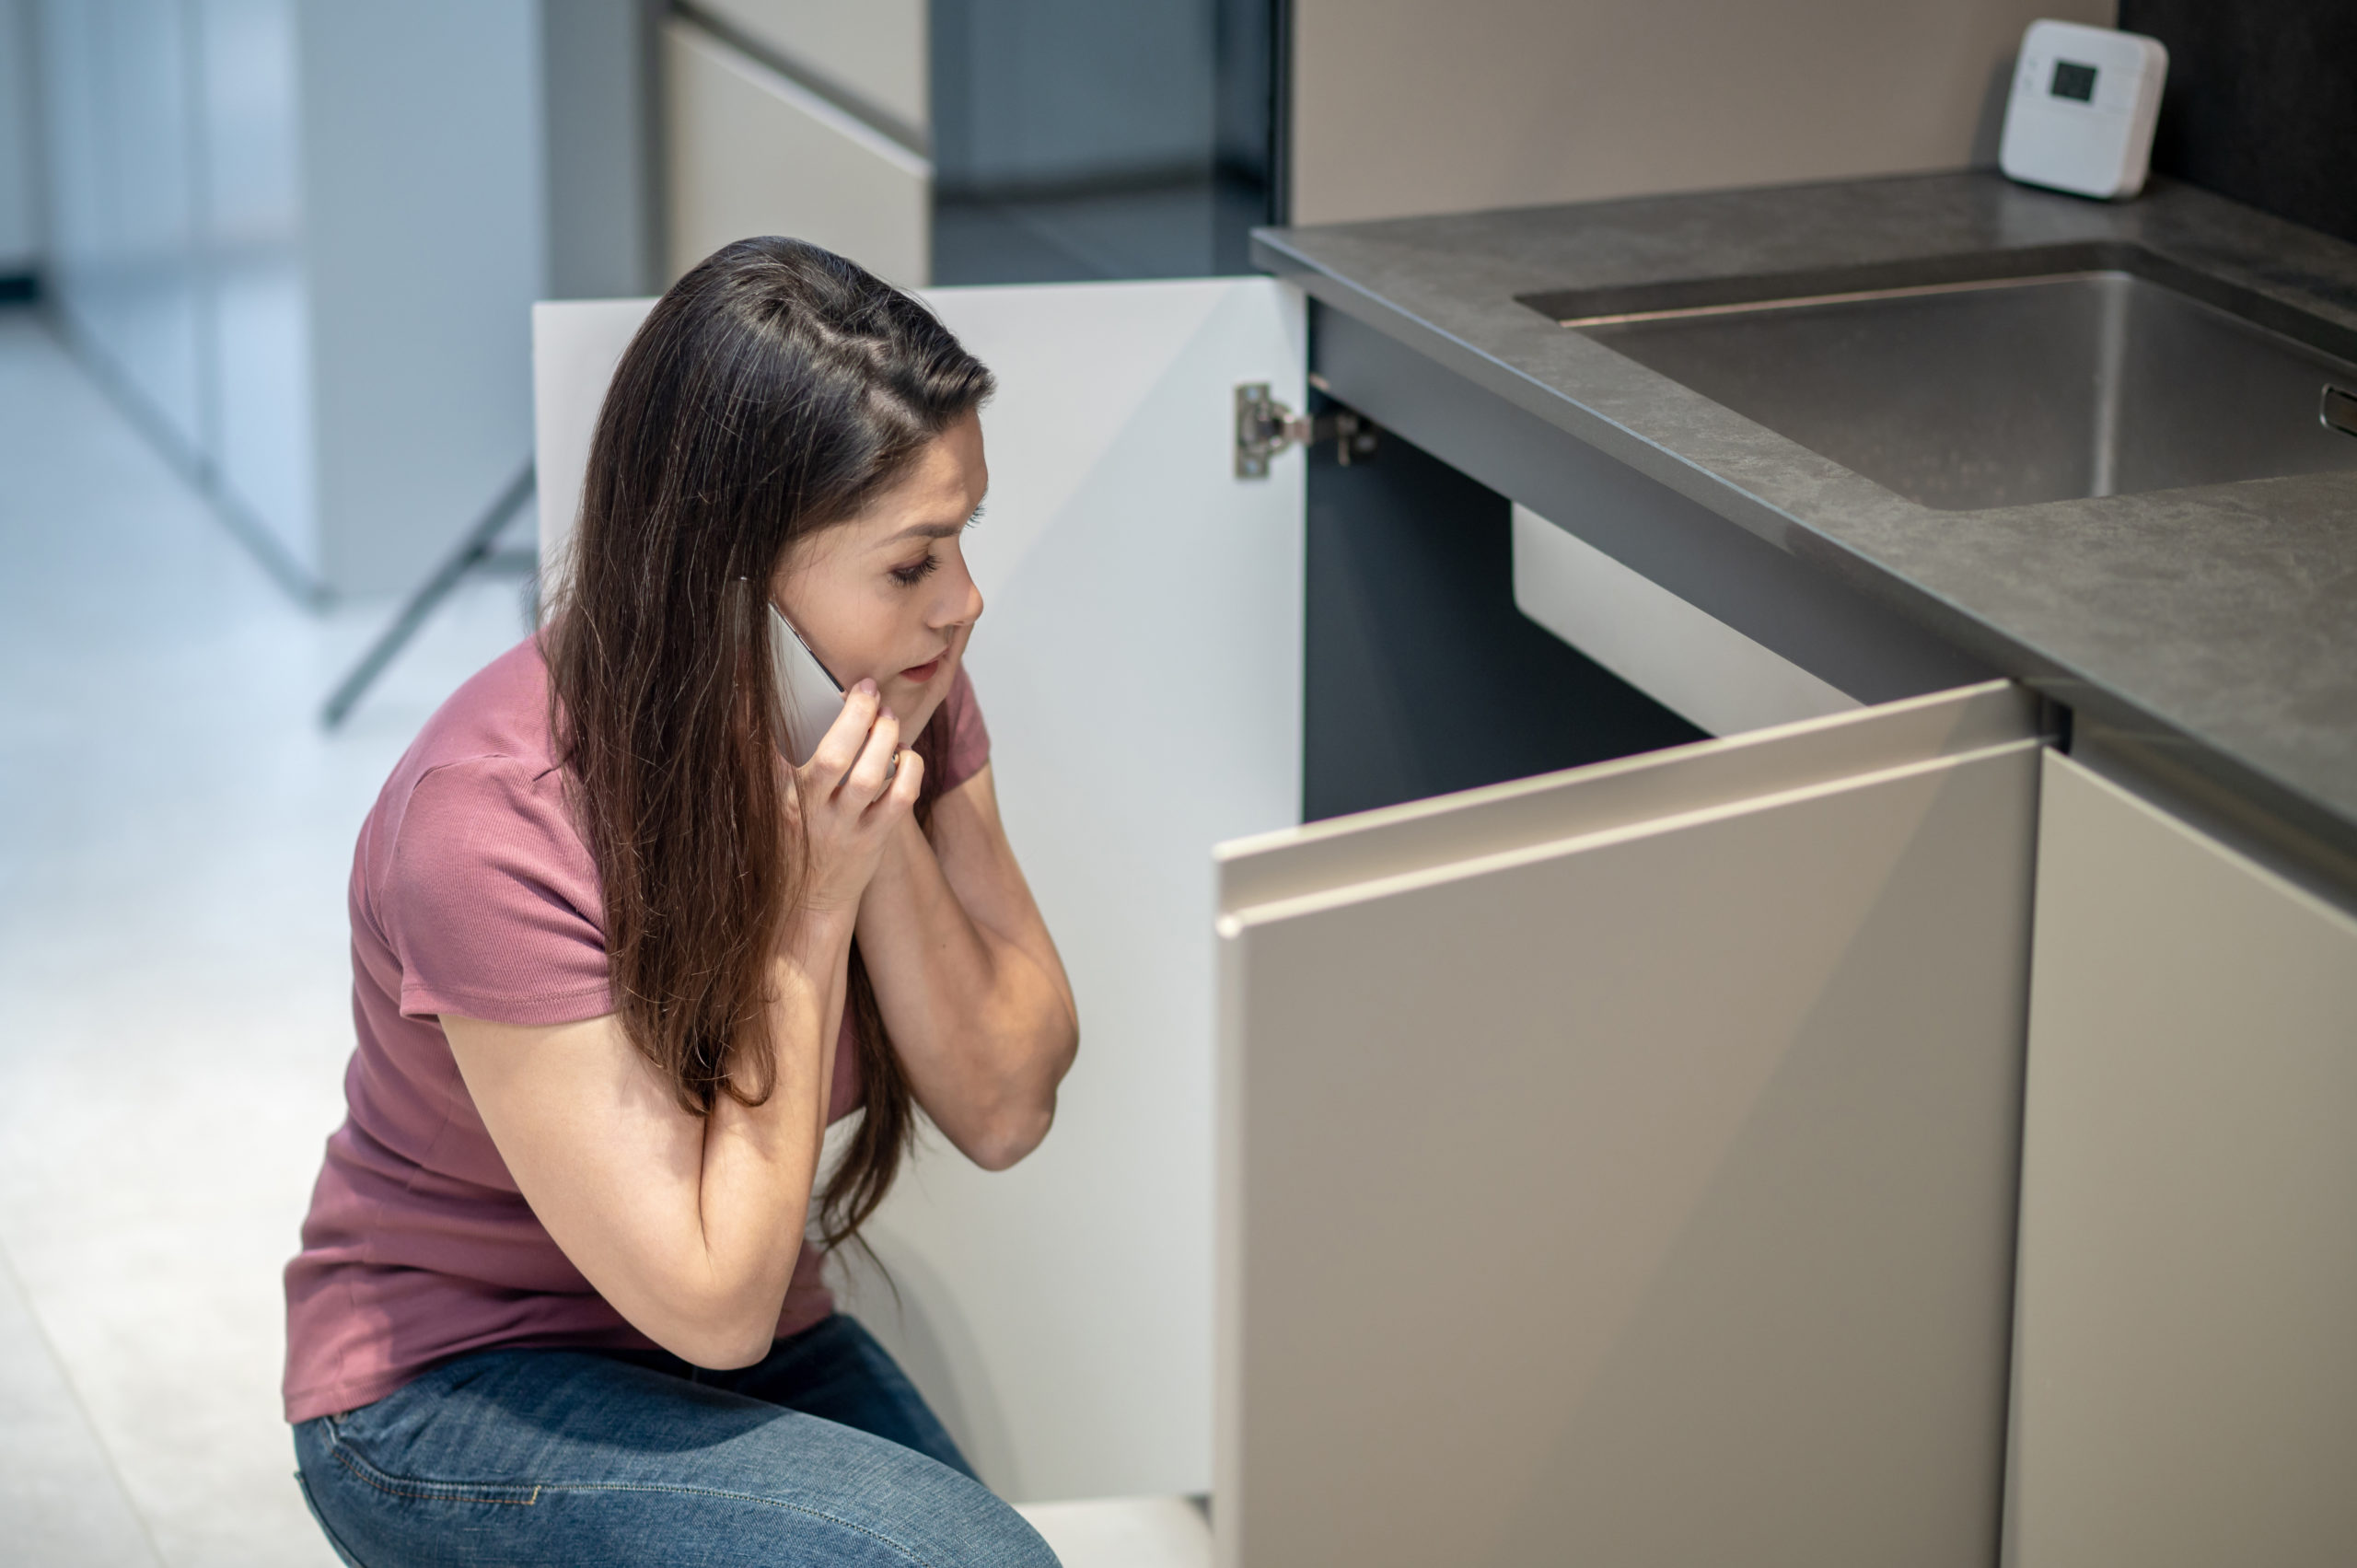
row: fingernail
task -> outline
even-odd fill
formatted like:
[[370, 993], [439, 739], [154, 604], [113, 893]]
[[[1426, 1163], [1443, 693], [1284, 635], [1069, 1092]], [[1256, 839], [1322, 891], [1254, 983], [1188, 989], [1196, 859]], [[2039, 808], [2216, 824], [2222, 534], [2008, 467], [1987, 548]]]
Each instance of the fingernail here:
[[863, 695], [876, 696], [880, 689], [872, 678], [863, 678], [855, 684], [854, 691]]

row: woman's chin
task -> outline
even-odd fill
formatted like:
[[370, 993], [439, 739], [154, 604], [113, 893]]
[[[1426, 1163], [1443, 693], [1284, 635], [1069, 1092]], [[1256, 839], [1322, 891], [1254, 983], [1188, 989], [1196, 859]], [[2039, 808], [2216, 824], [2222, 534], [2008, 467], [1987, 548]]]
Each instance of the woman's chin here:
[[946, 659], [939, 661], [930, 679], [920, 682], [908, 679], [905, 671], [884, 685], [883, 693], [888, 706], [900, 722], [904, 735], [912, 738], [929, 721], [946, 693], [955, 667]]

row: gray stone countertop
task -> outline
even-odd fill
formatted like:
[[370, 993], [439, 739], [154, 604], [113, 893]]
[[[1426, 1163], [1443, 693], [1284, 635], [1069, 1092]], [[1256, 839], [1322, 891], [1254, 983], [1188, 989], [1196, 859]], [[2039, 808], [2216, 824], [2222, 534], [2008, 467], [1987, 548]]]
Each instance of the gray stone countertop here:
[[2334, 338], [2357, 343], [2357, 248], [2182, 185], [2157, 180], [2134, 203], [2103, 203], [2027, 189], [1978, 171], [1256, 231], [1255, 261], [1343, 311], [1917, 621], [1980, 657], [2341, 847], [2357, 846], [2357, 472], [2328, 473], [1968, 512], [1932, 510], [1904, 498], [1517, 302], [1525, 295], [1700, 279], [1831, 272], [1931, 257], [2120, 241], [2326, 322]]

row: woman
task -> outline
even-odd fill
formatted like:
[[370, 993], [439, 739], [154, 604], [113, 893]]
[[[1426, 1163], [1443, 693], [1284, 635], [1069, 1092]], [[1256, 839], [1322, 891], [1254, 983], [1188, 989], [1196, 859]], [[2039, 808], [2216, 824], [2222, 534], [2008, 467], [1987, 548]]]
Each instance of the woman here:
[[[549, 626], [467, 682], [424, 728], [361, 830], [351, 889], [358, 1043], [289, 1288], [287, 1401], [307, 1498], [345, 1560], [378, 1568], [414, 1563], [1052, 1563], [1039, 1538], [984, 1489], [887, 1353], [829, 1302], [819, 1266], [878, 1205], [913, 1132], [913, 1103], [963, 1155], [993, 1170], [1018, 1161], [1045, 1136], [1078, 1033], [1068, 981], [999, 823], [982, 722], [960, 664], [981, 602], [958, 547], [987, 484], [978, 413], [992, 377], [922, 306], [828, 252], [775, 238], [732, 245], [692, 271], [656, 306], [618, 367], [593, 440], [572, 570]], [[849, 690], [842, 714], [805, 767], [784, 761], [767, 638], [772, 603]], [[860, 1118], [822, 1179], [821, 1138], [856, 1108]]]

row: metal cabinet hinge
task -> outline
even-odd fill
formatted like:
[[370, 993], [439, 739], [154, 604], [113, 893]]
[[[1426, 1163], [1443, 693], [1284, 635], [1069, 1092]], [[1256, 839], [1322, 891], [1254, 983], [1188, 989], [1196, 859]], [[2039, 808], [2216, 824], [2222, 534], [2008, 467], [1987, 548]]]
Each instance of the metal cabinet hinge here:
[[2357, 437], [2357, 394], [2328, 383], [2323, 387], [2319, 402], [2318, 418], [2328, 427]]
[[1244, 383], [1235, 388], [1234, 472], [1237, 478], [1266, 478], [1271, 459], [1296, 445], [1308, 446], [1330, 440], [1335, 443], [1337, 463], [1345, 466], [1372, 455], [1379, 446], [1378, 428], [1353, 411], [1338, 408], [1314, 417], [1299, 414], [1272, 398], [1269, 383]]

